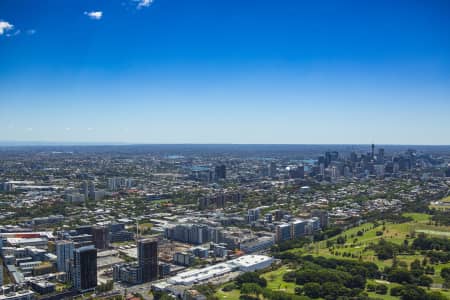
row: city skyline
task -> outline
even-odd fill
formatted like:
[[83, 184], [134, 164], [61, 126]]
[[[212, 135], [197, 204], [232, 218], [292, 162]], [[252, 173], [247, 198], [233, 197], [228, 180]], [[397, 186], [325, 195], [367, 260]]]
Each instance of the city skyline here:
[[446, 115], [450, 108], [450, 4], [445, 1], [395, 1], [381, 1], [373, 5], [352, 1], [309, 3], [298, 1], [285, 1], [276, 4], [272, 1], [229, 1], [225, 2], [197, 1], [78, 1], [69, 5], [56, 1], [38, 2], [4, 0], [0, 5], [0, 141], [15, 143], [70, 143], [181, 144], [185, 143], [244, 144], [360, 144], [449, 145], [450, 120]]

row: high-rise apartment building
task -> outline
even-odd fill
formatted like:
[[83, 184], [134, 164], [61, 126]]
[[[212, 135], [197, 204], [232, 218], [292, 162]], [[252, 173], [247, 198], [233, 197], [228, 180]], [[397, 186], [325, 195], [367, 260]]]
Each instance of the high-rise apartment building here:
[[81, 292], [89, 291], [94, 290], [97, 285], [97, 249], [93, 246], [86, 246], [74, 250], [73, 277], [73, 284], [74, 288]]
[[138, 263], [142, 273], [142, 282], [147, 282], [155, 280], [158, 278], [158, 250], [157, 248], [158, 244], [156, 240], [148, 239], [143, 240], [139, 240], [137, 245], [138, 257]]
[[93, 242], [96, 248], [100, 250], [106, 249], [109, 247], [110, 239], [110, 231], [108, 227], [106, 226], [94, 226], [92, 229]]
[[63, 272], [67, 273], [66, 278], [68, 281], [71, 277], [71, 265], [73, 260], [74, 250], [74, 243], [71, 241], [67, 241], [63, 240], [61, 241], [57, 241], [56, 244], [57, 266], [58, 273], [59, 272]]

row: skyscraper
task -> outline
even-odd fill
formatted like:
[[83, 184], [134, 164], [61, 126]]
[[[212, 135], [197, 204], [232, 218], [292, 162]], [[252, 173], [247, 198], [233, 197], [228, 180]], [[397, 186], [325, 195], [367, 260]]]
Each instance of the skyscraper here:
[[383, 148], [379, 148], [378, 153], [377, 159], [378, 163], [383, 164], [385, 162], [384, 155], [385, 155], [384, 150]]
[[85, 199], [86, 202], [89, 198], [89, 189], [88, 182], [86, 181], [84, 181], [82, 185], [81, 190], [80, 192], [84, 195]]
[[95, 200], [95, 184], [93, 182], [89, 182], [89, 197], [91, 200]]
[[67, 275], [66, 278], [69, 279], [71, 278], [70, 272], [71, 270], [70, 269], [71, 263], [73, 259], [74, 247], [74, 243], [70, 241], [58, 241], [56, 244], [57, 266], [58, 273], [59, 272], [66, 272]]
[[158, 255], [157, 244], [158, 244], [156, 240], [148, 239], [143, 240], [139, 240], [137, 245], [138, 255], [138, 261], [142, 274], [141, 278], [143, 282], [147, 282], [155, 280], [158, 278]]
[[222, 179], [226, 179], [226, 166], [224, 165], [220, 165], [215, 167], [215, 179], [218, 180]]
[[93, 242], [96, 248], [101, 250], [106, 249], [109, 247], [110, 237], [110, 232], [108, 227], [106, 226], [96, 226], [92, 228], [92, 230]]
[[93, 246], [86, 246], [74, 250], [73, 279], [73, 284], [75, 289], [82, 292], [93, 290], [97, 285], [97, 249]]

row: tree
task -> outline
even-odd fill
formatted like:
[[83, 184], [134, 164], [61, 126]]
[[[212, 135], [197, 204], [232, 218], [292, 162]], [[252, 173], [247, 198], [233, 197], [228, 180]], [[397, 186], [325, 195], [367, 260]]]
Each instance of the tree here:
[[228, 292], [234, 290], [232, 289], [236, 289], [236, 285], [233, 283], [229, 283], [225, 285], [224, 285], [222, 289], [222, 291]]
[[368, 284], [367, 285], [367, 291], [370, 292], [375, 292], [377, 285], [375, 284], [370, 283]]
[[410, 273], [406, 270], [398, 269], [393, 269], [388, 275], [388, 280], [392, 282], [401, 283], [411, 283], [413, 282], [413, 278]]
[[378, 294], [384, 295], [387, 294], [388, 288], [386, 285], [380, 284], [376, 286], [375, 292]]
[[394, 297], [400, 296], [404, 288], [402, 287], [404, 286], [398, 286], [396, 287], [392, 287], [390, 290], [390, 295], [392, 296], [396, 296]]
[[441, 277], [446, 280], [450, 280], [450, 267], [445, 267], [447, 268], [442, 268], [441, 272], [440, 273]]
[[424, 289], [421, 288], [414, 285], [408, 285], [404, 287], [401, 292], [401, 300], [422, 300], [426, 299], [427, 295]]
[[311, 298], [319, 298], [321, 295], [321, 285], [318, 283], [314, 282], [305, 283], [303, 287], [305, 295]]
[[431, 277], [425, 275], [421, 275], [418, 279], [418, 285], [427, 287], [431, 286], [431, 285], [433, 282], [432, 278], [429, 278]]
[[243, 283], [241, 287], [241, 293], [243, 294], [250, 295], [254, 295], [259, 296], [262, 292], [262, 287], [255, 283]]
[[240, 287], [245, 283], [255, 283], [262, 287], [266, 287], [267, 286], [267, 282], [266, 279], [260, 277], [257, 273], [253, 272], [247, 272], [241, 275], [240, 275], [236, 278], [236, 282], [239, 287]]

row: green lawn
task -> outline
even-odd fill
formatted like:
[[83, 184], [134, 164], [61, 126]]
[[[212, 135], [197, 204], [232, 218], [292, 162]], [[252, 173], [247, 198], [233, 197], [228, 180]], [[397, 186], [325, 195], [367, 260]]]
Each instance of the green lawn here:
[[[376, 263], [380, 269], [392, 265], [392, 260], [378, 260], [375, 254], [372, 250], [363, 250], [371, 243], [376, 243], [382, 238], [388, 241], [401, 245], [405, 239], [411, 244], [413, 240], [410, 237], [413, 232], [424, 232], [428, 234], [446, 236], [450, 236], [450, 227], [442, 226], [435, 226], [429, 223], [430, 215], [418, 213], [405, 213], [404, 216], [412, 217], [414, 221], [398, 224], [386, 222], [384, 226], [385, 231], [382, 224], [374, 228], [372, 223], [364, 224], [347, 230], [339, 235], [340, 236], [347, 236], [346, 244], [342, 245], [335, 245], [331, 251], [326, 246], [326, 241], [322, 241], [309, 248], [306, 247], [302, 250], [310, 254], [329, 258], [352, 259], [359, 259], [360, 255], [364, 261]], [[422, 261], [424, 257], [416, 252], [416, 255], [399, 255], [398, 259], [404, 262], [408, 265], [416, 259]], [[439, 276], [441, 268], [450, 266], [449, 264], [443, 264], [439, 265], [433, 265], [435, 269], [435, 274], [432, 278], [434, 283], [442, 283], [442, 278]], [[342, 253], [349, 253], [356, 257], [343, 257]], [[363, 231], [363, 236], [357, 236], [357, 231]], [[377, 236], [376, 231], [383, 231], [383, 235]], [[341, 255], [332, 254], [332, 251], [339, 252]], [[336, 241], [337, 236], [330, 239]], [[296, 251], [294, 248], [292, 251]]]
[[442, 199], [440, 200], [443, 202], [450, 202], [450, 196], [448, 196]]
[[[329, 258], [348, 259], [359, 259], [360, 255], [364, 261], [368, 261], [376, 263], [380, 269], [392, 265], [392, 260], [378, 260], [373, 250], [363, 250], [371, 243], [377, 243], [381, 238], [399, 245], [403, 244], [405, 239], [412, 244], [411, 234], [420, 230], [428, 230], [440, 232], [450, 232], [450, 227], [438, 227], [429, 223], [431, 217], [427, 214], [415, 213], [407, 213], [403, 215], [411, 217], [414, 221], [398, 224], [387, 222], [383, 225], [381, 224], [374, 228], [374, 223], [368, 223], [352, 228], [328, 240], [336, 241], [339, 236], [347, 236], [346, 244], [342, 245], [335, 245], [333, 251], [342, 253], [339, 256], [332, 254], [326, 246], [326, 241], [322, 241], [297, 249], [292, 249], [288, 251], [298, 254], [310, 254]], [[289, 266], [284, 265], [277, 269], [261, 275], [267, 280], [268, 288], [274, 291], [283, 291], [294, 295], [296, 284], [283, 281], [283, 274], [290, 271]], [[215, 293], [219, 299], [238, 300], [240, 295], [239, 290], [234, 290], [229, 292], [225, 292], [220, 289]], [[434, 283], [442, 283], [442, 279], [440, 275], [441, 268], [450, 267], [450, 263], [447, 264], [433, 265], [435, 269], [435, 275], [431, 276]], [[404, 262], [408, 265], [416, 259], [423, 260], [423, 256], [416, 252], [416, 255], [398, 255], [398, 260]], [[384, 299], [389, 300], [398, 299], [398, 297], [389, 296], [389, 290], [387, 295], [380, 295], [373, 292], [368, 293], [371, 298]], [[387, 285], [389, 289], [399, 284], [369, 280], [367, 281], [371, 283], [382, 283]], [[446, 296], [450, 299], [450, 291], [438, 290]], [[353, 254], [355, 258], [342, 256], [343, 252]], [[363, 231], [363, 236], [357, 236], [358, 231]], [[384, 232], [381, 236], [376, 235], [377, 231]]]
[[296, 284], [292, 282], [287, 282], [283, 281], [283, 276], [286, 272], [291, 271], [287, 266], [283, 266], [278, 269], [264, 274], [261, 276], [266, 279], [268, 284], [267, 286], [270, 290], [277, 291], [282, 291], [288, 293], [294, 294], [295, 292], [295, 288]]
[[414, 219], [414, 221], [421, 222], [426, 222], [430, 220], [431, 218], [431, 216], [427, 214], [421, 213], [404, 213], [403, 216], [408, 217], [410, 217]]
[[227, 292], [222, 291], [222, 287], [220, 288], [219, 288], [215, 295], [220, 299], [233, 300], [239, 300], [240, 294], [240, 290], [234, 290]]

